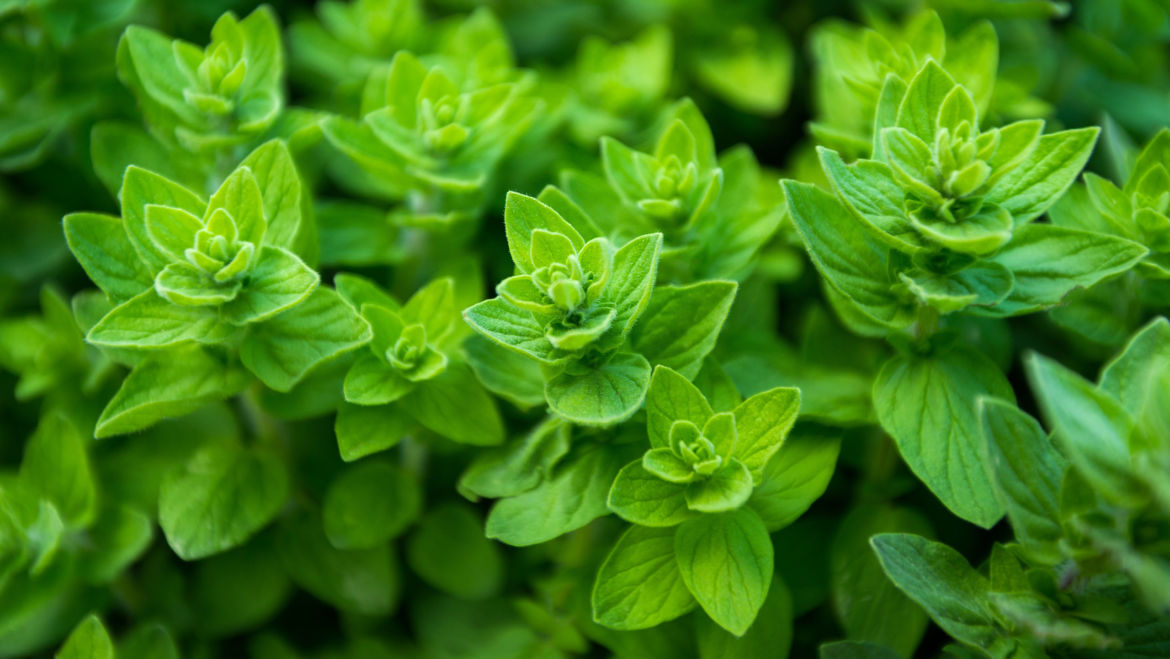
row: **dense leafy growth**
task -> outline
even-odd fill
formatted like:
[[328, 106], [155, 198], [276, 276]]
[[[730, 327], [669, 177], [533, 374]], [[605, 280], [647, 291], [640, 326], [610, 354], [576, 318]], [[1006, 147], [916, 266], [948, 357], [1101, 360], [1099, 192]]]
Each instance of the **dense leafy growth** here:
[[0, 657], [333, 659], [579, 657], [714, 659], [975, 657], [1028, 658], [1170, 657], [1170, 62], [1170, 7], [1163, 0], [832, 0], [828, 2], [348, 0], [300, 1], [0, 0], [0, 474]]

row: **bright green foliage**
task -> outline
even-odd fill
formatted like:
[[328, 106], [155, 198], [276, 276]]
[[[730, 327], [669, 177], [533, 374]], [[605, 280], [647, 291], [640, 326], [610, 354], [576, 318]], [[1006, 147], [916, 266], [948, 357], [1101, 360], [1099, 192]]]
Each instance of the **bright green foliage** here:
[[752, 624], [769, 591], [772, 577], [772, 545], [767, 533], [791, 522], [795, 515], [771, 525], [766, 520], [784, 516], [780, 510], [817, 499], [834, 467], [835, 446], [827, 463], [808, 459], [809, 468], [825, 474], [820, 486], [802, 490], [800, 481], [783, 465], [789, 458], [785, 440], [795, 421], [800, 402], [798, 389], [778, 388], [757, 394], [728, 410], [716, 413], [702, 392], [678, 372], [662, 365], [655, 369], [646, 401], [647, 430], [652, 448], [619, 471], [608, 496], [608, 508], [634, 525], [613, 549], [602, 568], [593, 591], [594, 619], [619, 629], [641, 629], [684, 614], [697, 602], [714, 622], [736, 636], [743, 636]]
[[1021, 651], [1043, 657], [1049, 646], [1094, 649], [1119, 649], [1136, 630], [1164, 616], [1168, 606], [1163, 585], [1170, 583], [1170, 561], [1156, 535], [1141, 531], [1166, 522], [1167, 512], [1162, 480], [1167, 458], [1162, 411], [1149, 406], [1164, 393], [1166, 359], [1170, 359], [1170, 325], [1161, 317], [1144, 328], [1104, 370], [1097, 386], [1046, 358], [1032, 354], [1026, 365], [1042, 409], [1054, 428], [1053, 442], [1032, 418], [1008, 402], [991, 398], [979, 399], [982, 433], [991, 462], [995, 494], [1006, 510], [1017, 542], [1006, 547], [997, 545], [991, 557], [989, 578], [978, 573], [950, 548], [909, 534], [876, 536], [872, 542], [888, 575], [901, 590], [920, 603], [951, 636], [993, 658]]
[[[500, 345], [542, 365], [546, 401], [554, 412], [568, 420], [588, 425], [610, 425], [625, 420], [640, 407], [649, 387], [651, 364], [643, 354], [661, 341], [630, 345], [630, 334], [651, 301], [662, 242], [661, 233], [641, 235], [618, 247], [602, 236], [587, 240], [556, 211], [538, 200], [511, 192], [505, 211], [505, 232], [517, 274], [497, 285], [498, 297], [472, 306], [463, 313], [471, 328]], [[736, 288], [733, 284], [701, 301], [697, 311], [711, 316], [710, 324], [715, 331], [722, 323]], [[706, 336], [688, 334], [680, 347], [692, 351], [696, 363], [712, 348]], [[639, 327], [676, 327], [676, 317], [695, 312], [696, 308], [659, 313]]]
[[132, 26], [126, 30], [118, 46], [117, 60], [119, 77], [135, 96], [152, 132], [165, 142], [176, 143], [186, 150], [198, 153], [212, 151], [250, 139], [262, 133], [272, 125], [283, 107], [283, 50], [276, 18], [270, 8], [262, 7], [241, 20], [230, 13], [223, 15], [212, 28], [210, 44], [202, 48], [181, 40], [174, 40], [150, 28]]
[[284, 0], [272, 4], [178, 0], [0, 0], [0, 556], [0, 656], [143, 659], [570, 659], [577, 657], [724, 659], [971, 657], [1079, 659], [1170, 656], [1170, 322], [1170, 72], [1168, 3], [1151, 0], [622, 1]]

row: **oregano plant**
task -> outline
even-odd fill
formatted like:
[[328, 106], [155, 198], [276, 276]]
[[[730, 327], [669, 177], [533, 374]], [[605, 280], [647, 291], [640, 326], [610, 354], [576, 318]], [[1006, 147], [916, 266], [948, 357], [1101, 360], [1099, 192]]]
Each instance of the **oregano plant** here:
[[585, 657], [715, 659], [975, 657], [1079, 659], [1170, 656], [1170, 422], [1165, 411], [1170, 380], [1170, 125], [1166, 3], [1137, 0], [927, 2], [453, 2], [449, 0], [348, 0], [208, 3], [185, 0], [28, 0], [0, 6], [0, 658], [504, 659]]

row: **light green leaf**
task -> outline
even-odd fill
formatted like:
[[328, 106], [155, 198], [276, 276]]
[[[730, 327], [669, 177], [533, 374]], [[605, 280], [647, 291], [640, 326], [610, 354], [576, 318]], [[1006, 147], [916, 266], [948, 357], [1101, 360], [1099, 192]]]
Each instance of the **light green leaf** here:
[[545, 395], [551, 411], [575, 423], [586, 425], [604, 426], [616, 424], [630, 417], [640, 408], [648, 390], [651, 377], [651, 367], [644, 357], [636, 353], [620, 352], [613, 355], [609, 360], [595, 368], [579, 365], [575, 365], [548, 381], [545, 387]]
[[663, 529], [632, 526], [621, 536], [599, 569], [592, 591], [592, 613], [594, 621], [612, 629], [623, 630], [646, 629], [679, 617], [693, 609], [696, 603], [682, 579], [675, 556], [674, 528]]
[[114, 649], [110, 636], [97, 616], [92, 614], [83, 620], [72, 632], [59, 652], [55, 654], [55, 659], [114, 659]]
[[1102, 371], [1099, 388], [1104, 393], [1110, 394], [1120, 402], [1133, 419], [1139, 419], [1148, 405], [1156, 405], [1157, 394], [1160, 380], [1170, 369], [1170, 325], [1164, 317], [1159, 317], [1149, 323], [1133, 336], [1121, 353], [1107, 364]]
[[370, 460], [347, 468], [335, 478], [326, 491], [322, 504], [323, 529], [330, 543], [338, 549], [364, 549], [376, 547], [401, 534], [418, 516], [422, 503], [422, 491], [414, 476], [402, 469], [386, 462]]
[[508, 400], [522, 409], [531, 408], [544, 403], [544, 381], [539, 362], [522, 353], [508, 349], [480, 334], [473, 334], [464, 339], [463, 348], [468, 363], [481, 383], [491, 392]]
[[767, 463], [780, 448], [796, 420], [800, 405], [800, 390], [792, 387], [779, 387], [753, 395], [734, 409], [737, 437], [733, 456], [748, 467], [755, 482], [760, 483]]
[[867, 235], [865, 230], [845, 207], [834, 197], [810, 184], [782, 181], [790, 215], [815, 265], [831, 286], [852, 301], [871, 319], [888, 327], [906, 327], [912, 322], [913, 316], [909, 306], [892, 294], [890, 289], [896, 282], [889, 266], [889, 249]]
[[401, 404], [414, 419], [432, 431], [456, 442], [478, 446], [494, 446], [504, 443], [504, 428], [496, 404], [479, 383], [470, 369], [463, 364], [452, 364], [442, 374], [419, 384], [401, 400]]
[[902, 272], [899, 277], [921, 304], [932, 306], [941, 313], [952, 313], [971, 305], [994, 306], [1008, 296], [1014, 286], [1015, 281], [1011, 271], [1001, 264], [991, 261], [979, 261], [955, 273], [946, 275], [923, 271]]
[[344, 461], [351, 462], [393, 447], [416, 425], [413, 418], [398, 405], [366, 406], [342, 404], [338, 409], [334, 427], [340, 454]]
[[672, 527], [696, 516], [687, 504], [686, 485], [666, 481], [647, 470], [640, 459], [623, 467], [614, 479], [607, 498], [607, 508], [631, 523], [649, 527]]
[[709, 280], [683, 286], [660, 286], [654, 289], [642, 321], [635, 326], [630, 336], [630, 344], [654, 366], [668, 366], [690, 379], [697, 374], [704, 358], [714, 347], [735, 297], [737, 286], [736, 282]]
[[705, 479], [697, 479], [689, 483], [685, 489], [685, 499], [687, 507], [691, 510], [703, 513], [716, 513], [738, 509], [752, 496], [753, 484], [751, 473], [744, 464], [733, 458], [728, 463]]
[[446, 502], [427, 511], [407, 541], [407, 559], [413, 571], [426, 582], [440, 590], [463, 599], [484, 599], [497, 593], [502, 586], [504, 574], [504, 562], [500, 547], [483, 536], [481, 516], [466, 503]]
[[270, 454], [253, 452], [232, 446], [212, 445], [196, 453], [185, 466], [170, 473], [163, 480], [159, 494], [159, 522], [170, 546], [183, 560], [197, 560], [240, 545], [270, 522], [284, 505], [289, 494], [289, 478], [287, 468], [280, 459]]
[[840, 434], [825, 431], [798, 429], [786, 440], [781, 448], [768, 462], [749, 502], [749, 506], [759, 514], [770, 532], [774, 532], [794, 522], [823, 494], [833, 474], [841, 444]]
[[415, 385], [404, 377], [394, 368], [373, 354], [362, 354], [346, 373], [344, 384], [344, 395], [348, 402], [366, 406], [383, 405], [397, 401], [411, 391]]
[[151, 204], [179, 208], [197, 217], [203, 218], [207, 205], [201, 198], [183, 186], [159, 175], [132, 165], [125, 171], [120, 197], [122, 218], [127, 235], [142, 261], [152, 274], [157, 274], [172, 260], [154, 244], [149, 236], [146, 226], [146, 206]]
[[324, 361], [360, 346], [369, 341], [373, 335], [367, 322], [333, 290], [325, 287], [318, 287], [302, 302], [266, 321], [251, 325], [241, 347], [241, 359], [246, 367], [272, 389], [287, 392], [314, 367]]
[[1030, 553], [1056, 563], [1063, 558], [1057, 544], [1063, 535], [1060, 512], [1060, 492], [1067, 465], [1036, 421], [1013, 405], [999, 400], [984, 398], [979, 401], [981, 427], [999, 494], [1016, 538]]
[[657, 274], [657, 265], [663, 239], [662, 234], [647, 234], [631, 240], [615, 252], [613, 259], [613, 270], [604, 292], [604, 299], [613, 303], [617, 313], [612, 325], [622, 336], [627, 333], [645, 309], [650, 299]]
[[1102, 497], [1122, 505], [1136, 505], [1143, 500], [1143, 490], [1133, 471], [1130, 443], [1134, 423], [1117, 398], [1097, 389], [1089, 382], [1074, 372], [1050, 359], [1033, 353], [1025, 358], [1026, 371], [1040, 407], [1066, 457]]
[[460, 478], [458, 486], [460, 491], [470, 498], [474, 496], [500, 498], [519, 495], [539, 485], [566, 454], [570, 447], [570, 424], [565, 423], [555, 416], [550, 416], [526, 434], [523, 439], [515, 440], [506, 445], [483, 452], [476, 458]]
[[[896, 586], [927, 610], [936, 623], [957, 640], [990, 651], [1002, 642], [1011, 643], [1005, 638], [1001, 639], [989, 597], [989, 585], [986, 579], [973, 569], [962, 556], [948, 546], [911, 534], [892, 533], [875, 535], [870, 541], [886, 573]], [[993, 652], [991, 656], [1002, 656]]]
[[654, 369], [646, 399], [647, 428], [651, 446], [657, 448], [670, 448], [669, 435], [671, 427], [675, 421], [690, 421], [701, 429], [714, 412], [710, 405], [698, 388], [677, 372], [666, 366], [659, 366]]
[[126, 233], [123, 222], [120, 218], [93, 213], [74, 213], [64, 217], [65, 239], [74, 256], [90, 278], [115, 302], [123, 302], [141, 293], [152, 285], [152, 277], [135, 250]]
[[552, 474], [538, 486], [518, 496], [500, 500], [493, 508], [486, 521], [486, 536], [514, 546], [527, 546], [542, 543], [579, 528], [597, 518], [607, 514], [606, 499], [610, 484], [623, 464], [630, 459], [627, 448], [589, 443], [579, 445], [556, 466]]
[[1017, 225], [1030, 221], [1041, 215], [1060, 198], [1076, 179], [1093, 151], [1100, 129], [1094, 126], [1085, 128], [1063, 131], [1042, 136], [1036, 147], [1026, 159], [1002, 177], [988, 193], [987, 200], [1003, 207], [1011, 213]]
[[103, 410], [95, 429], [95, 437], [102, 438], [133, 432], [150, 426], [165, 418], [183, 416], [213, 401], [226, 398], [241, 391], [248, 383], [247, 375], [237, 367], [228, 366], [200, 348], [173, 351], [139, 362], [123, 381], [120, 388]]
[[705, 616], [697, 614], [693, 617], [693, 623], [696, 627], [696, 637], [700, 659], [741, 659], [753, 657], [773, 657], [783, 659], [788, 658], [793, 640], [793, 620], [794, 614], [792, 596], [779, 574], [774, 574], [768, 594], [757, 616], [762, 624], [754, 625], [742, 636], [738, 637], [723, 629]]
[[985, 312], [989, 315], [1008, 316], [1032, 312], [1058, 303], [1069, 291], [1078, 286], [1086, 287], [1132, 268], [1146, 253], [1146, 249], [1139, 244], [1120, 238], [1052, 225], [1033, 224], [1016, 229], [1011, 241], [993, 257], [993, 261], [1005, 266], [1014, 274], [1015, 286], [1010, 294], [992, 310]]
[[893, 358], [883, 366], [874, 383], [874, 405], [881, 425], [895, 440], [903, 458], [911, 469], [952, 512], [966, 520], [989, 529], [1003, 515], [1003, 508], [996, 495], [976, 415], [975, 402], [978, 396], [993, 396], [1014, 402], [1011, 387], [997, 367], [988, 358], [968, 347], [960, 345], [942, 354], [923, 356], [901, 356]]
[[870, 224], [877, 232], [877, 237], [886, 241], [890, 246], [905, 252], [912, 253], [924, 249], [923, 242], [909, 221], [905, 211], [905, 193], [895, 179], [888, 165], [876, 161], [862, 160], [847, 166], [837, 152], [818, 146], [818, 153], [822, 167], [840, 200], [859, 217]]
[[233, 328], [222, 320], [214, 307], [175, 305], [164, 299], [152, 288], [117, 306], [99, 321], [88, 333], [86, 341], [108, 347], [163, 348], [193, 342], [212, 344], [222, 342], [230, 336]]
[[539, 229], [562, 235], [568, 238], [575, 249], [580, 249], [584, 242], [577, 230], [560, 216], [556, 211], [537, 199], [515, 192], [508, 192], [505, 203], [505, 234], [513, 261], [522, 272], [531, 272], [534, 268], [530, 258], [532, 231]]
[[544, 327], [531, 313], [512, 305], [500, 298], [493, 298], [474, 305], [463, 312], [464, 319], [473, 330], [504, 347], [520, 353], [545, 364], [553, 364], [566, 359], [566, 354], [555, 348], [545, 336]]
[[743, 636], [752, 625], [768, 594], [773, 574], [773, 548], [764, 523], [753, 510], [746, 508], [716, 515], [704, 515], [681, 525], [675, 533], [675, 548], [679, 569], [685, 584], [700, 605], [715, 622], [736, 636]]
[[[273, 139], [258, 147], [241, 162], [241, 166], [250, 169], [259, 187], [267, 228], [264, 234], [264, 244], [289, 250], [311, 263], [315, 262], [316, 245], [310, 246], [315, 233], [310, 219], [303, 216], [302, 208], [306, 201], [301, 181], [291, 154], [285, 141]], [[279, 45], [274, 52], [279, 54]]]
[[907, 130], [928, 144], [933, 143], [938, 123], [939, 110], [947, 96], [956, 85], [954, 79], [933, 59], [928, 59], [922, 67], [911, 80], [898, 110], [896, 125]]
[[293, 253], [280, 248], [265, 245], [261, 247], [259, 257], [249, 275], [247, 283], [233, 301], [224, 306], [223, 313], [229, 322], [240, 325], [266, 320], [304, 300], [314, 291], [320, 280], [319, 275]]

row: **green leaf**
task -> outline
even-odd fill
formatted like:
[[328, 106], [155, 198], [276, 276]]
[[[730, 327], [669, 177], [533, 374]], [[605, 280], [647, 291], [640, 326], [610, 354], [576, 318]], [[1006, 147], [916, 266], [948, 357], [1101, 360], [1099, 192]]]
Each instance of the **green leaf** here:
[[499, 298], [494, 298], [476, 304], [463, 312], [464, 319], [473, 330], [504, 347], [520, 353], [545, 364], [554, 364], [565, 359], [567, 355], [554, 347], [545, 335], [545, 328], [530, 312], [519, 308]]
[[1170, 325], [1164, 317], [1158, 317], [1149, 323], [1133, 336], [1121, 353], [1107, 364], [1102, 371], [1099, 388], [1104, 393], [1110, 394], [1120, 402], [1133, 419], [1139, 419], [1148, 405], [1156, 405], [1157, 393], [1161, 379], [1170, 368]]
[[351, 462], [393, 447], [406, 436], [415, 425], [414, 419], [399, 406], [366, 406], [342, 404], [338, 409], [334, 427], [340, 454], [344, 461]]
[[74, 213], [64, 217], [65, 240], [73, 254], [92, 281], [115, 302], [123, 302], [138, 295], [151, 286], [153, 281], [150, 273], [139, 258], [127, 235], [122, 220], [115, 217], [93, 213]]
[[264, 234], [264, 244], [288, 250], [311, 263], [315, 262], [316, 245], [309, 246], [315, 236], [310, 220], [303, 217], [302, 209], [306, 200], [292, 155], [284, 141], [273, 139], [258, 147], [241, 162], [239, 166], [249, 168], [259, 186], [267, 228]]
[[1120, 505], [1138, 505], [1143, 499], [1143, 489], [1133, 472], [1130, 442], [1133, 431], [1133, 421], [1117, 399], [1097, 389], [1089, 382], [1072, 371], [1050, 359], [1032, 353], [1025, 358], [1026, 371], [1040, 407], [1051, 427], [1064, 455], [1101, 496]]
[[579, 528], [599, 517], [607, 514], [606, 499], [610, 484], [624, 462], [629, 460], [628, 449], [612, 446], [589, 443], [580, 445], [556, 466], [551, 475], [538, 486], [518, 496], [502, 499], [492, 508], [486, 523], [486, 536], [514, 546], [527, 546], [542, 543]]
[[869, 505], [855, 507], [842, 521], [830, 549], [830, 575], [833, 608], [847, 638], [858, 641], [868, 641], [895, 650], [897, 656], [913, 656], [926, 630], [929, 618], [920, 607], [904, 595], [886, 576], [869, 543], [870, 537], [878, 533], [903, 532], [932, 536], [927, 520], [912, 509]]
[[464, 340], [463, 349], [469, 365], [485, 388], [523, 409], [531, 408], [544, 403], [544, 381], [539, 362], [520, 352], [509, 350], [480, 334], [472, 334]]
[[373, 335], [367, 322], [333, 290], [325, 287], [318, 287], [302, 302], [266, 321], [251, 325], [241, 347], [240, 356], [245, 366], [269, 387], [278, 391], [287, 392], [313, 368], [321, 362], [358, 347], [369, 341]]
[[702, 428], [714, 412], [704, 396], [687, 378], [667, 366], [659, 366], [654, 369], [646, 399], [647, 428], [651, 446], [657, 448], [670, 448], [669, 435], [671, 427], [675, 421], [689, 421]]
[[700, 659], [741, 659], [747, 657], [776, 657], [780, 659], [788, 657], [793, 640], [793, 620], [794, 614], [792, 596], [780, 575], [776, 574], [773, 578], [768, 594], [757, 616], [761, 624], [752, 626], [743, 636], [738, 637], [726, 631], [705, 616], [695, 615], [696, 637]]
[[[877, 534], [870, 541], [886, 573], [896, 586], [925, 609], [936, 623], [957, 640], [987, 650], [993, 649], [1001, 639], [989, 597], [989, 585], [986, 579], [973, 569], [962, 556], [949, 547], [912, 534]], [[992, 656], [1001, 656], [993, 651]]]
[[85, 528], [93, 521], [97, 508], [97, 490], [84, 439], [71, 422], [63, 414], [50, 414], [41, 421], [36, 431], [26, 444], [19, 474], [20, 480], [30, 489], [51, 502], [66, 525], [72, 528]]
[[682, 579], [675, 556], [675, 529], [634, 526], [626, 530], [611, 550], [598, 571], [592, 591], [592, 613], [594, 621], [607, 627], [623, 631], [649, 628], [679, 617], [693, 609], [696, 603]]
[[753, 491], [753, 482], [751, 473], [744, 464], [732, 458], [723, 467], [704, 479], [697, 479], [687, 485], [685, 491], [685, 499], [687, 507], [694, 511], [705, 513], [717, 513], [736, 509], [746, 503]]
[[538, 229], [565, 236], [569, 239], [575, 249], [579, 249], [585, 244], [579, 233], [554, 210], [537, 199], [515, 192], [509, 192], [506, 198], [504, 215], [505, 223], [505, 230], [509, 251], [516, 266], [523, 272], [530, 272], [535, 269], [530, 259], [532, 232]]
[[675, 548], [679, 569], [685, 585], [713, 621], [736, 636], [743, 636], [752, 625], [768, 594], [773, 572], [773, 548], [764, 523], [754, 511], [746, 509], [715, 515], [704, 515], [681, 525], [675, 533]]
[[970, 522], [989, 529], [1003, 514], [1003, 508], [996, 495], [976, 415], [975, 402], [978, 396], [991, 396], [1014, 401], [1011, 387], [995, 365], [988, 358], [966, 346], [958, 346], [940, 355], [894, 357], [883, 366], [874, 383], [874, 404], [880, 424], [895, 440], [902, 456], [911, 469], [952, 512]]
[[373, 354], [362, 354], [346, 373], [344, 384], [344, 395], [348, 402], [366, 406], [383, 405], [397, 401], [411, 391], [415, 385], [400, 374], [396, 369]]
[[1042, 136], [1030, 155], [1000, 179], [987, 194], [987, 201], [1000, 205], [1011, 213], [1017, 225], [1030, 221], [1041, 215], [1058, 200], [1073, 183], [1093, 151], [1100, 129], [1094, 126], [1060, 132]]
[[613, 303], [617, 314], [612, 325], [624, 337], [646, 308], [651, 296], [657, 274], [657, 264], [663, 240], [662, 234], [647, 234], [631, 240], [615, 252], [613, 259], [613, 270], [604, 292], [604, 299]]
[[669, 482], [650, 472], [643, 465], [640, 459], [623, 467], [613, 480], [607, 499], [608, 508], [626, 521], [646, 527], [672, 527], [694, 517], [696, 513], [689, 508], [686, 496], [687, 486], [679, 483]]
[[415, 420], [432, 431], [456, 442], [478, 446], [494, 446], [504, 443], [504, 427], [494, 400], [487, 393], [475, 378], [471, 370], [464, 365], [453, 364], [440, 375], [419, 384], [401, 400], [401, 404]]
[[127, 236], [140, 258], [152, 275], [161, 271], [172, 260], [151, 240], [146, 227], [146, 206], [151, 204], [181, 209], [197, 217], [203, 218], [207, 203], [185, 187], [161, 176], [132, 165], [125, 172], [120, 194], [122, 219]]
[[807, 429], [798, 429], [786, 440], [781, 448], [767, 463], [749, 502], [749, 506], [759, 514], [771, 533], [789, 525], [802, 515], [825, 491], [833, 474], [841, 444], [840, 434], [823, 430]]
[[896, 125], [907, 130], [928, 144], [933, 143], [938, 125], [939, 111], [945, 99], [957, 85], [954, 80], [934, 59], [928, 59], [912, 79], [898, 109]]
[[733, 456], [748, 467], [755, 483], [761, 482], [765, 467], [781, 446], [796, 420], [800, 405], [800, 389], [788, 387], [778, 387], [752, 396], [736, 407], [734, 412], [737, 437]]
[[59, 652], [55, 654], [55, 659], [114, 659], [114, 648], [109, 635], [100, 620], [96, 615], [91, 614], [84, 619], [72, 632]]
[[605, 426], [616, 424], [630, 417], [641, 407], [649, 386], [651, 375], [650, 365], [643, 356], [635, 353], [619, 352], [597, 367], [574, 366], [546, 382], [545, 396], [552, 411], [570, 421], [583, 425]]
[[88, 579], [93, 583], [107, 583], [112, 581], [144, 553], [150, 546], [153, 539], [153, 522], [151, 518], [137, 509], [127, 506], [105, 507], [95, 524], [86, 531], [93, 550], [84, 560], [84, 568]]
[[1036, 421], [1013, 405], [999, 400], [980, 399], [980, 420], [997, 488], [1016, 538], [1029, 552], [1055, 563], [1063, 558], [1057, 545], [1063, 535], [1060, 512], [1060, 492], [1067, 465]]
[[865, 230], [836, 198], [812, 185], [790, 181], [783, 181], [790, 217], [801, 236], [814, 264], [831, 286], [852, 301], [869, 318], [888, 327], [905, 327], [911, 323], [913, 316], [909, 307], [890, 292], [895, 282], [889, 263], [889, 249], [867, 235]]
[[565, 423], [555, 416], [550, 416], [526, 434], [523, 439], [515, 440], [506, 445], [483, 452], [476, 458], [460, 478], [458, 485], [460, 491], [470, 498], [474, 496], [500, 498], [519, 495], [538, 486], [568, 452], [570, 447], [570, 424]]
[[955, 273], [945, 275], [922, 271], [914, 271], [910, 273], [900, 273], [899, 277], [921, 304], [930, 306], [945, 314], [961, 310], [969, 305], [994, 306], [1006, 298], [1013, 289], [1015, 282], [1012, 272], [999, 263], [988, 261], [979, 261]]
[[376, 547], [401, 534], [418, 517], [422, 503], [422, 492], [413, 475], [396, 466], [380, 461], [363, 461], [344, 470], [330, 485], [325, 494], [322, 504], [323, 529], [330, 543], [338, 549], [364, 549]]
[[318, 274], [292, 253], [283, 249], [266, 245], [261, 247], [258, 259], [250, 273], [247, 282], [235, 299], [224, 306], [223, 312], [230, 323], [241, 325], [266, 320], [306, 299], [316, 288], [320, 280]]
[[630, 342], [636, 352], [640, 353], [654, 366], [667, 366], [692, 379], [697, 374], [705, 357], [714, 347], [733, 303], [738, 286], [735, 282], [708, 280], [684, 286], [660, 286], [654, 289], [642, 321], [636, 325], [631, 333]]
[[281, 527], [278, 539], [278, 553], [286, 571], [296, 584], [324, 602], [342, 611], [365, 616], [386, 616], [392, 611], [401, 591], [401, 583], [392, 544], [384, 544], [374, 548], [358, 550], [338, 550], [329, 543], [318, 520], [307, 515], [288, 518]]
[[165, 418], [183, 416], [213, 401], [224, 399], [241, 391], [249, 383], [246, 374], [238, 368], [225, 365], [202, 349], [194, 348], [170, 352], [139, 362], [123, 381], [120, 388], [102, 412], [95, 429], [95, 437], [102, 438], [133, 432], [150, 426]]
[[504, 564], [499, 546], [485, 538], [482, 531], [482, 518], [466, 503], [446, 502], [428, 511], [408, 540], [407, 557], [412, 570], [426, 582], [442, 591], [463, 599], [484, 599], [497, 593], [503, 584]]
[[905, 193], [895, 179], [888, 165], [877, 161], [861, 160], [847, 166], [837, 152], [819, 146], [817, 150], [822, 167], [840, 200], [861, 219], [870, 224], [877, 233], [877, 237], [885, 240], [890, 246], [905, 252], [912, 253], [924, 249], [923, 242], [908, 219], [905, 210]]
[[160, 296], [154, 289], [149, 289], [114, 308], [91, 329], [86, 337], [88, 342], [107, 347], [163, 348], [194, 342], [212, 344], [222, 342], [230, 336], [232, 328], [221, 320], [215, 308], [203, 306], [189, 306], [173, 304]]
[[1125, 239], [1058, 226], [1034, 224], [1016, 229], [1011, 241], [991, 259], [1011, 270], [1015, 280], [1015, 286], [1009, 295], [993, 309], [987, 315], [1008, 316], [1032, 312], [1058, 303], [1076, 286], [1088, 287], [1131, 268], [1148, 252], [1143, 246]]
[[183, 467], [168, 474], [162, 482], [159, 494], [159, 522], [170, 546], [183, 560], [195, 560], [225, 551], [241, 544], [273, 520], [288, 498], [289, 478], [286, 467], [279, 458], [269, 454], [252, 452], [237, 447], [212, 445], [200, 451]]

